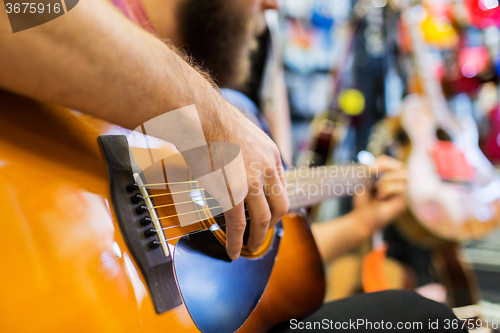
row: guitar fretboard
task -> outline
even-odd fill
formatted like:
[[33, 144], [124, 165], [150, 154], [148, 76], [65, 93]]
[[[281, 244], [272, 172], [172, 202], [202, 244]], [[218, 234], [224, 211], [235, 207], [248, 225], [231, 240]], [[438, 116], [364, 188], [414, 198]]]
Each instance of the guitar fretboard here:
[[404, 16], [410, 27], [410, 35], [413, 46], [412, 53], [412, 59], [415, 65], [415, 74], [418, 76], [422, 83], [423, 92], [429, 107], [435, 116], [438, 124], [451, 133], [458, 132], [461, 126], [452, 115], [444, 95], [441, 84], [430, 70], [430, 65], [433, 61], [433, 57], [428, 46], [425, 42], [423, 38], [421, 29], [415, 17], [411, 14], [409, 9], [404, 12]]
[[329, 198], [338, 198], [363, 193], [371, 188], [373, 175], [368, 167], [360, 164], [346, 164], [344, 165], [338, 165], [308, 168], [305, 167], [286, 171], [285, 176], [288, 184], [287, 193], [290, 203], [291, 210], [310, 206], [321, 202]]

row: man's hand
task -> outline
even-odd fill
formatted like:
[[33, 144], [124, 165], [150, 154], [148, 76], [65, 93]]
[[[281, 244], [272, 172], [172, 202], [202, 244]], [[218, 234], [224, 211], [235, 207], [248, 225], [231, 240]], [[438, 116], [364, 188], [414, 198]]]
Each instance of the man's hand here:
[[403, 163], [387, 156], [379, 156], [370, 170], [372, 176], [379, 176], [373, 191], [367, 190], [364, 194], [354, 197], [354, 210], [348, 214], [336, 219], [323, 223], [313, 223], [312, 228], [313, 234], [324, 263], [328, 263], [339, 256], [355, 248], [372, 236], [374, 232], [383, 228], [406, 208], [404, 197], [406, 189], [407, 172]]
[[[240, 146], [245, 164], [248, 192], [246, 200], [251, 220], [249, 248], [255, 251], [262, 242], [269, 227], [278, 221], [288, 209], [285, 180], [282, 173], [280, 156], [276, 145], [259, 129], [222, 98], [206, 79], [159, 39], [138, 27], [126, 18], [107, 0], [87, 0], [81, 2], [69, 13], [45, 24], [32, 28], [29, 32], [11, 33], [7, 14], [0, 12], [0, 32], [6, 32], [0, 39], [0, 87], [28, 97], [60, 105], [83, 112], [129, 129], [134, 129], [150, 120], [167, 112], [191, 105], [196, 105], [207, 142], [231, 142]], [[229, 257], [237, 259], [241, 250], [245, 226], [244, 205], [240, 204], [226, 213], [227, 223], [227, 246]]]
[[[222, 100], [220, 106], [219, 119], [210, 122], [202, 121], [207, 142], [231, 142], [237, 144], [240, 148], [244, 159], [248, 190], [245, 201], [250, 217], [250, 234], [247, 245], [250, 251], [254, 252], [258, 250], [265, 238], [267, 231], [278, 222], [289, 209], [289, 202], [286, 193], [286, 182], [283, 172], [283, 168], [279, 151], [275, 143], [260, 129], [245, 117], [236, 109]], [[243, 245], [243, 235], [246, 227], [245, 208], [243, 202], [225, 213], [227, 240], [227, 252], [230, 258], [234, 260], [238, 259]], [[209, 124], [212, 126], [208, 128], [204, 124]]]
[[371, 168], [372, 175], [380, 176], [376, 183], [373, 191], [365, 191], [364, 194], [354, 197], [354, 205], [356, 210], [359, 209], [365, 211], [367, 218], [363, 219], [370, 234], [385, 227], [389, 223], [396, 217], [405, 210], [406, 206], [404, 198], [408, 175], [403, 162], [387, 156], [383, 155], [376, 158], [374, 165]]

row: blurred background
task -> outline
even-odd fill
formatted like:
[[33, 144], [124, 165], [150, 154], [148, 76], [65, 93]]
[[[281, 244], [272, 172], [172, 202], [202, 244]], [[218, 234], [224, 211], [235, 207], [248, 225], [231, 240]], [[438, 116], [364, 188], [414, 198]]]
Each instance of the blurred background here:
[[[442, 193], [453, 201], [454, 192], [468, 193], [470, 201], [465, 204], [476, 216], [467, 230], [452, 221], [448, 224], [434, 217], [433, 226], [423, 221], [426, 213], [418, 210], [418, 194], [408, 194], [408, 201], [414, 209], [413, 216], [425, 228], [404, 231], [397, 223], [378, 236], [388, 244], [386, 270], [389, 280], [397, 286], [417, 288], [438, 286], [446, 290], [448, 301], [455, 306], [477, 303], [481, 316], [500, 321], [500, 233], [496, 229], [498, 218], [490, 219], [486, 207], [500, 192], [496, 169], [500, 160], [500, 121], [498, 79], [500, 68], [500, 9], [498, 0], [439, 0], [419, 1], [383, 0], [282, 0], [279, 12], [265, 13], [269, 29], [260, 39], [260, 50], [255, 54], [252, 84], [245, 91], [261, 109], [288, 165], [326, 165], [362, 160], [369, 161], [376, 155], [387, 154], [410, 163], [410, 177], [419, 170], [431, 171], [447, 190]], [[329, 268], [329, 299], [336, 299], [359, 291], [363, 257], [376, 244], [376, 239], [362, 249], [337, 260]], [[313, 223], [329, 220], [351, 211], [353, 205], [349, 199], [338, 199], [311, 209]], [[433, 161], [414, 156], [420, 149], [432, 151]], [[423, 232], [439, 240], [432, 244], [419, 238]], [[489, 220], [495, 227], [481, 229]], [[456, 199], [457, 211], [465, 205]], [[433, 215], [437, 209], [431, 208], [426, 212]], [[407, 97], [417, 95], [420, 101]]]

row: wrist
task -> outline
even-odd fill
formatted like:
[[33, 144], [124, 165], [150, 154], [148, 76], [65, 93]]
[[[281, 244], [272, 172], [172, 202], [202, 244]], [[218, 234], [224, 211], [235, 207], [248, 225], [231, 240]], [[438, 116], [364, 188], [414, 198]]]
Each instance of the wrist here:
[[234, 142], [233, 139], [237, 135], [238, 129], [236, 128], [239, 121], [240, 113], [230, 104], [214, 89], [210, 89], [209, 94], [200, 101], [197, 102], [197, 107], [205, 136], [208, 142]]
[[358, 223], [359, 232], [364, 238], [368, 238], [372, 236], [377, 230], [377, 209], [372, 205], [368, 205], [356, 209], [352, 212], [357, 215], [355, 219]]

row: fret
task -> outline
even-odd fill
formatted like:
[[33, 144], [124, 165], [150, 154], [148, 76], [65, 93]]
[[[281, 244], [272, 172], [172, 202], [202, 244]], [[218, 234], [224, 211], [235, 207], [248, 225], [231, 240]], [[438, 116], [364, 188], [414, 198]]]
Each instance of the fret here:
[[284, 173], [288, 184], [287, 193], [290, 203], [290, 209], [296, 209], [310, 206], [321, 202], [329, 198], [338, 198], [352, 195], [356, 193], [360, 194], [371, 188], [372, 178], [371, 172], [369, 168], [360, 164], [347, 164], [343, 165], [338, 165], [309, 168], [303, 168], [288, 170]]

